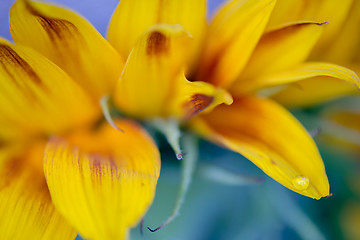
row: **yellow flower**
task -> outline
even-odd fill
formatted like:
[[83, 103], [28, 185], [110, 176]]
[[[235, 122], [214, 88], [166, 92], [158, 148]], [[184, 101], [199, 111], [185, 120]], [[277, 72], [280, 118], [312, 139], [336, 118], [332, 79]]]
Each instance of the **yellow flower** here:
[[[329, 186], [323, 163], [313, 140], [297, 120], [274, 100], [259, 97], [265, 94], [280, 102], [311, 103], [327, 99], [329, 94], [318, 96], [318, 89], [311, 89], [315, 85], [348, 82], [358, 86], [358, 78], [352, 71], [333, 64], [304, 62], [326, 25], [321, 22], [288, 22], [265, 30], [276, 0], [232, 0], [220, 9], [208, 26], [206, 22], [206, 0], [181, 0], [121, 0], [110, 23], [108, 37], [112, 46], [88, 23], [79, 16], [65, 9], [41, 3], [19, 0], [13, 6], [10, 13], [10, 29], [15, 45], [0, 39], [0, 74], [3, 82], [0, 93], [0, 138], [3, 143], [0, 156], [1, 185], [0, 192], [0, 233], [4, 239], [29, 238], [73, 238], [77, 232], [88, 239], [125, 239], [129, 227], [137, 223], [152, 202], [160, 169], [159, 152], [147, 133], [138, 125], [128, 120], [116, 120], [124, 134], [99, 121], [101, 116], [97, 102], [104, 95], [112, 95], [116, 106], [123, 112], [134, 117], [147, 120], [154, 117], [175, 118], [205, 137], [245, 156], [271, 177], [288, 188], [303, 195], [318, 199], [329, 195]], [[305, 98], [294, 92], [294, 84], [304, 90]], [[44, 164], [41, 159], [44, 151]]]
[[[270, 0], [230, 1], [218, 11], [209, 24], [205, 23], [205, 1], [190, 2], [160, 1], [147, 1], [121, 1], [111, 21], [108, 34], [109, 40], [117, 50], [125, 56], [131, 52], [114, 94], [115, 104], [119, 109], [135, 116], [144, 118], [156, 115], [162, 110], [166, 112], [163, 116], [171, 115], [184, 116], [184, 114], [177, 114], [173, 103], [171, 108], [173, 112], [167, 111], [170, 101], [164, 100], [169, 84], [173, 85], [187, 77], [194, 84], [210, 83], [218, 89], [192, 96], [197, 96], [195, 103], [201, 110], [212, 103], [231, 103], [225, 89], [232, 94], [234, 102], [231, 106], [220, 105], [212, 111], [208, 109], [191, 119], [188, 125], [205, 138], [220, 144], [243, 155], [253, 162], [274, 179], [288, 188], [301, 194], [317, 199], [329, 195], [329, 186], [322, 161], [314, 142], [303, 127], [284, 109], [274, 101], [260, 97], [266, 95], [279, 102], [289, 104], [310, 104], [328, 99], [332, 93], [318, 88], [333, 83], [341, 86], [358, 85], [359, 80], [356, 74], [350, 70], [336, 65], [319, 62], [304, 62], [326, 25], [324, 22], [286, 22], [266, 28], [276, 1]], [[194, 38], [191, 46], [178, 39], [187, 34], [178, 26], [164, 24], [179, 24]], [[179, 70], [179, 61], [188, 63], [187, 71]], [[176, 91], [169, 91], [174, 95], [183, 90], [179, 83]], [[137, 46], [131, 51], [130, 46], [137, 41]], [[160, 107], [156, 102], [166, 104]]]
[[[12, 7], [10, 14], [10, 29], [16, 45], [0, 38], [0, 77], [1, 81], [0, 96], [0, 143], [0, 239], [74, 239], [78, 232], [85, 238], [94, 239], [126, 239], [129, 228], [137, 224], [144, 215], [153, 200], [160, 169], [160, 155], [155, 143], [141, 126], [129, 120], [119, 119], [115, 122], [123, 127], [124, 133], [120, 133], [107, 124], [99, 121], [102, 117], [98, 101], [102, 95], [110, 93], [122, 71], [123, 61], [117, 52], [111, 46], [90, 24], [77, 15], [67, 10], [50, 5], [26, 1], [17, 1]], [[37, 43], [41, 48], [28, 48]]]

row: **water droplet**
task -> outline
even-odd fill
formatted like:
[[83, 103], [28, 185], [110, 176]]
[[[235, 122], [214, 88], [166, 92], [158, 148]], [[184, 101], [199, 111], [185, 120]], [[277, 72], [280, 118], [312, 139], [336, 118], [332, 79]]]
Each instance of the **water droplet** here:
[[298, 190], [305, 190], [309, 187], [310, 183], [308, 178], [303, 176], [298, 176], [293, 179], [293, 181], [294, 187]]

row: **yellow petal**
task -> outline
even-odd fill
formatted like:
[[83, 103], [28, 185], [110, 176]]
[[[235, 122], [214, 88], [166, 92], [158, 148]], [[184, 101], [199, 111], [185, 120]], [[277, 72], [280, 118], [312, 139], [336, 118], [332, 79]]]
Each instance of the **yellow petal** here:
[[351, 7], [352, 2], [357, 2], [352, 0], [346, 0], [342, 1], [334, 0], [318, 0], [314, 1], [304, 0], [278, 0], [268, 24], [268, 28], [270, 28], [291, 22], [300, 21], [330, 22], [316, 47], [317, 52], [321, 48], [322, 52], [326, 52], [329, 46], [328, 44], [339, 37], [338, 32], [343, 26], [344, 20], [349, 14], [348, 12]]
[[121, 0], [114, 13], [109, 26], [108, 38], [112, 45], [117, 49], [124, 59], [126, 59], [137, 41], [144, 33], [147, 29], [153, 25], [161, 23], [174, 24], [181, 24], [196, 40], [200, 40], [206, 25], [206, 0], [183, 0], [179, 1], [173, 0]]
[[42, 3], [19, 0], [12, 7], [10, 13], [10, 26], [12, 37], [16, 43], [28, 46], [36, 50], [48, 58], [55, 63], [65, 71], [97, 100], [103, 95], [111, 93], [121, 73], [123, 66], [123, 62], [118, 54], [104, 38], [85, 20], [74, 12], [55, 6]]
[[[180, 118], [186, 117], [213, 105], [231, 101], [231, 97], [225, 92], [217, 89], [211, 85], [203, 82], [188, 82], [184, 76], [184, 66], [188, 53], [187, 49], [191, 41], [189, 34], [179, 25], [171, 25], [164, 24], [153, 26], [149, 31], [144, 34], [131, 53], [125, 66], [124, 71], [117, 85], [115, 93], [115, 103], [119, 109], [131, 115], [141, 118], [160, 116], [174, 116]], [[196, 109], [192, 110], [194, 106]]]
[[81, 125], [93, 120], [100, 112], [98, 108], [75, 82], [57, 66], [35, 51], [28, 48], [11, 44], [0, 38], [0, 78], [2, 82], [0, 93], [0, 123], [4, 124], [0, 130], [0, 139], [9, 139], [26, 135], [39, 133], [54, 134], [64, 131], [76, 126]]
[[218, 86], [225, 87], [232, 83], [238, 77], [248, 60], [260, 37], [266, 25], [276, 0], [252, 0], [248, 1], [242, 0], [232, 0], [223, 7], [213, 19], [209, 27], [204, 44], [200, 62], [195, 77], [196, 81], [204, 81], [212, 83]]
[[285, 87], [272, 96], [273, 99], [289, 107], [299, 107], [308, 106], [332, 99], [345, 95], [357, 93], [360, 86], [360, 81], [357, 75], [351, 70], [336, 65], [324, 63], [306, 63], [282, 73], [259, 80], [259, 84], [261, 82], [261, 88], [268, 86], [276, 86], [283, 84], [292, 83]]
[[124, 133], [117, 131], [106, 123], [92, 132], [81, 132], [70, 137], [68, 141], [55, 139], [48, 144], [45, 151], [44, 168], [46, 178], [54, 204], [62, 214], [79, 232], [83, 237], [96, 240], [126, 239], [128, 228], [134, 226], [144, 215], [153, 200], [160, 169], [160, 157], [156, 146], [148, 135], [141, 127], [130, 121], [122, 120], [115, 122], [123, 129]]
[[240, 95], [245, 92], [249, 91], [254, 83], [253, 79], [266, 75], [276, 73], [301, 63], [307, 58], [311, 50], [323, 31], [324, 24], [311, 22], [300, 22], [285, 26], [267, 33], [262, 36], [251, 57], [240, 77], [230, 88], [231, 92], [236, 95]]
[[[33, 161], [41, 164], [44, 144], [37, 144], [29, 151], [19, 152], [11, 157], [6, 159], [0, 159], [7, 161], [1, 166], [0, 173], [0, 239], [22, 240], [25, 239], [56, 239], [60, 240], [65, 239], [75, 239], [77, 233], [55, 209], [52, 203], [42, 170], [33, 166]], [[0, 152], [2, 152], [6, 149], [1, 149]]]
[[[316, 50], [312, 55], [312, 59], [320, 60], [324, 61], [324, 60], [338, 64], [345, 65], [348, 67], [351, 63], [355, 64], [360, 67], [360, 14], [358, 14], [360, 11], [360, 1], [354, 0], [348, 13], [346, 19], [336, 33], [336, 35], [331, 40], [331, 45], [323, 47], [318, 46]], [[339, 5], [342, 5], [342, 1], [341, 3], [337, 1]], [[320, 41], [319, 45], [322, 43]]]
[[185, 120], [189, 119], [193, 116], [201, 112], [206, 113], [212, 111], [212, 109], [221, 104], [224, 103], [228, 105], [232, 104], [233, 100], [232, 96], [226, 91], [222, 89], [217, 89], [213, 86], [204, 82], [190, 82], [183, 78], [179, 81], [177, 87], [176, 85], [177, 92], [176, 94], [170, 103], [169, 108], [172, 116], [181, 116]]
[[192, 127], [207, 139], [224, 146], [243, 155], [255, 164], [271, 177], [286, 187], [296, 192], [309, 197], [318, 199], [329, 195], [329, 186], [323, 163], [315, 144], [304, 128], [292, 115], [276, 103], [269, 100], [247, 97], [249, 98], [238, 99], [230, 106], [221, 105], [216, 108], [210, 113], [206, 115], [200, 115], [194, 118]]

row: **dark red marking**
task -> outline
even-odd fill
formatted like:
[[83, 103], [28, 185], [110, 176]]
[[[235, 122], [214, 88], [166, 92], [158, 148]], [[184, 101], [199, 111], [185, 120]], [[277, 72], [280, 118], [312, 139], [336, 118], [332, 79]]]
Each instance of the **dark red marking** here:
[[28, 63], [22, 58], [10, 47], [9, 46], [0, 44], [0, 65], [8, 74], [13, 80], [17, 86], [21, 85], [16, 81], [22, 80], [12, 75], [10, 68], [16, 68], [20, 71], [23, 71], [32, 81], [38, 85], [39, 85], [43, 84], [40, 78]]
[[196, 94], [192, 96], [190, 101], [187, 104], [186, 102], [186, 107], [188, 110], [186, 116], [186, 118], [189, 118], [197, 114], [207, 108], [213, 102], [214, 98], [214, 97], [201, 94]]
[[147, 40], [146, 51], [147, 55], [159, 55], [168, 52], [168, 47], [169, 49], [168, 43], [168, 39], [165, 35], [160, 32], [156, 31], [154, 31], [148, 36]]
[[64, 39], [69, 35], [73, 35], [74, 33], [78, 33], [78, 30], [76, 26], [72, 23], [66, 20], [60, 19], [50, 18], [45, 16], [32, 6], [29, 2], [25, 2], [27, 8], [31, 14], [35, 16], [48, 35], [51, 40], [56, 43], [55, 39]]

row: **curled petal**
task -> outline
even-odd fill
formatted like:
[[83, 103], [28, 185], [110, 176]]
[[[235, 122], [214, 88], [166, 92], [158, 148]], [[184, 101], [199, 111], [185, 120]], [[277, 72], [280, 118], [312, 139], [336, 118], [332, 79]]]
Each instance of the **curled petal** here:
[[1, 80], [0, 101], [0, 123], [3, 124], [0, 131], [0, 139], [10, 139], [42, 133], [51, 134], [59, 133], [67, 130], [71, 128], [94, 120], [99, 114], [100, 110], [73, 80], [57, 66], [41, 55], [33, 50], [22, 46], [14, 45], [4, 40], [0, 39], [0, 76]]
[[[344, 25], [343, 23], [347, 16], [354, 15], [358, 16], [358, 14], [350, 14], [349, 10], [354, 8], [351, 4], [358, 1], [348, 0], [341, 1], [335, 0], [319, 0], [315, 1], [301, 0], [278, 0], [268, 24], [268, 30], [290, 22], [303, 21], [328, 22], [330, 23], [323, 35], [321, 36], [320, 40], [315, 48], [317, 52], [326, 53], [328, 50], [329, 44], [335, 39], [339, 38], [338, 32]], [[350, 37], [354, 37], [353, 33]]]
[[240, 95], [252, 89], [257, 83], [254, 79], [286, 70], [303, 62], [307, 58], [316, 42], [319, 38], [324, 29], [327, 24], [311, 22], [299, 22], [284, 26], [278, 29], [268, 32], [262, 36], [241, 76], [233, 84], [230, 88], [232, 93], [236, 95]]
[[44, 170], [51, 196], [56, 207], [69, 222], [78, 229], [83, 237], [93, 239], [126, 239], [128, 228], [134, 226], [144, 215], [154, 198], [156, 185], [160, 170], [160, 157], [156, 146], [144, 130], [133, 122], [122, 120], [115, 123], [123, 128], [124, 133], [117, 131], [106, 123], [99, 128], [90, 132], [84, 131], [69, 136], [67, 141], [58, 139], [54, 139], [48, 143], [45, 151], [44, 162]]
[[10, 25], [11, 33], [15, 43], [28, 46], [36, 50], [51, 60], [65, 71], [97, 100], [103, 95], [111, 93], [113, 88], [121, 73], [123, 66], [123, 61], [115, 50], [85, 19], [75, 13], [57, 6], [25, 0], [18, 0], [12, 7], [10, 13]]
[[172, 25], [162, 24], [153, 26], [149, 31], [144, 34], [131, 53], [125, 66], [124, 71], [117, 85], [114, 98], [116, 105], [123, 111], [131, 115], [141, 118], [146, 118], [158, 116], [166, 117], [171, 116], [178, 118], [186, 118], [195, 114], [205, 109], [224, 102], [231, 103], [231, 96], [223, 90], [218, 90], [213, 86], [204, 82], [191, 82], [186, 79], [184, 75], [184, 67], [188, 54], [187, 48], [191, 42], [191, 36], [179, 25]]
[[318, 199], [329, 195], [329, 186], [323, 163], [315, 144], [307, 132], [293, 116], [279, 105], [269, 100], [247, 97], [249, 98], [236, 99], [231, 106], [226, 106], [222, 105], [215, 108], [211, 113], [202, 115], [195, 117], [191, 123], [193, 128], [199, 133], [208, 139], [241, 154], [250, 160], [271, 177], [286, 187], [296, 192], [309, 197]]
[[274, 94], [272, 98], [286, 106], [291, 107], [300, 107], [309, 106], [345, 95], [353, 94], [357, 93], [360, 87], [360, 80], [356, 73], [346, 68], [337, 65], [325, 63], [305, 63], [282, 73], [277, 74], [260, 79], [262, 85], [261, 88], [268, 86], [278, 86], [282, 84], [288, 84]]

